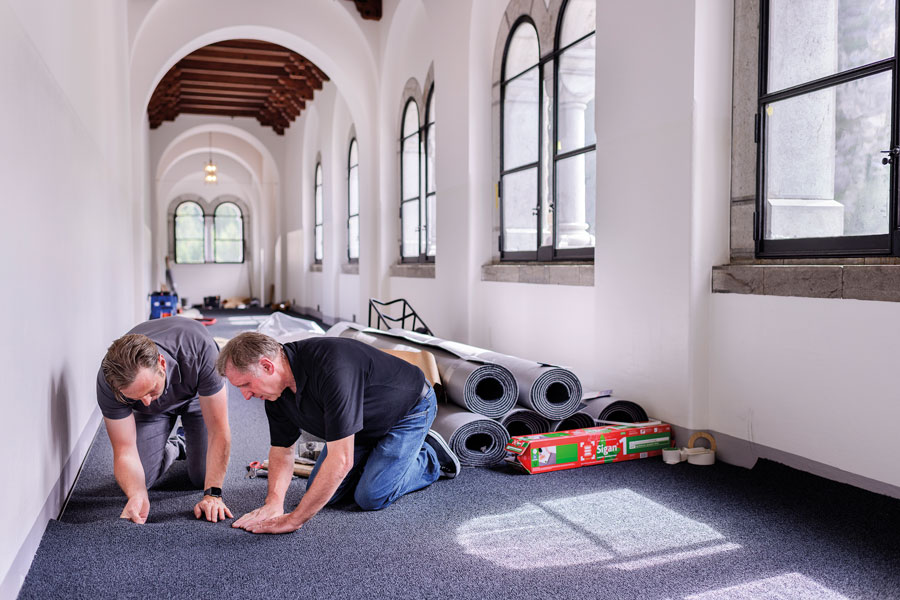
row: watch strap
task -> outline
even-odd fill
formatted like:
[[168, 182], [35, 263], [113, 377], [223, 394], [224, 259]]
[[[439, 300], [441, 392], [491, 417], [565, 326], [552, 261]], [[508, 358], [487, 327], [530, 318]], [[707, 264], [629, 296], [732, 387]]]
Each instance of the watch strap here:
[[221, 498], [222, 496], [222, 489], [218, 487], [211, 487], [204, 490], [204, 496], [207, 496]]

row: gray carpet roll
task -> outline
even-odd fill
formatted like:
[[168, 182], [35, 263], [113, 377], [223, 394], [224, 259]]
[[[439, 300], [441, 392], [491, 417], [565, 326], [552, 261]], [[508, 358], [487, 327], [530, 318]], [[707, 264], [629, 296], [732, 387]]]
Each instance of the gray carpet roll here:
[[648, 420], [647, 414], [641, 406], [631, 401], [623, 400], [611, 396], [585, 401], [585, 407], [580, 411], [592, 416], [595, 420], [610, 421], [628, 423], [640, 422]]
[[434, 355], [444, 391], [448, 400], [461, 407], [488, 417], [500, 418], [515, 406], [518, 393], [517, 383], [511, 372], [504, 367], [475, 358], [465, 359], [440, 348], [417, 343], [400, 336], [392, 335], [387, 332], [366, 328], [353, 323], [341, 322], [329, 329], [327, 335], [353, 338], [379, 348], [399, 350], [425, 350]]
[[555, 420], [550, 423], [551, 431], [566, 431], [576, 429], [580, 429], [589, 428], [595, 426], [595, 419], [589, 414], [580, 409], [579, 411], [562, 420]]
[[439, 403], [437, 416], [431, 428], [442, 435], [457, 456], [461, 465], [479, 467], [496, 465], [502, 462], [506, 455], [506, 447], [509, 437], [507, 430], [497, 421], [465, 410], [453, 404]]
[[510, 437], [514, 436], [538, 434], [552, 431], [550, 421], [538, 413], [529, 409], [523, 408], [514, 408], [499, 419], [499, 421], [506, 429]]
[[583, 390], [580, 381], [571, 370], [560, 367], [532, 361], [426, 335], [399, 329], [393, 329], [379, 333], [422, 346], [431, 351], [440, 350], [450, 353], [458, 358], [470, 361], [478, 360], [505, 368], [513, 375], [518, 387], [518, 404], [531, 409], [550, 419], [558, 420], [566, 418], [577, 411], [582, 399]]

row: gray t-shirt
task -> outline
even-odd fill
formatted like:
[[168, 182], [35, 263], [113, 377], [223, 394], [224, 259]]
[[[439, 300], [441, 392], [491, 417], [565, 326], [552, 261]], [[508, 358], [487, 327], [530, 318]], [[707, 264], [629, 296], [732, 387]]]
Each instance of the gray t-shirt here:
[[142, 334], [153, 340], [166, 362], [166, 385], [163, 394], [148, 407], [139, 401], [125, 404], [118, 400], [103, 375], [102, 368], [98, 370], [97, 383], [97, 400], [104, 418], [119, 419], [128, 417], [133, 411], [148, 414], [157, 414], [175, 409], [189, 402], [198, 396], [210, 396], [221, 390], [224, 384], [223, 378], [216, 373], [215, 364], [218, 354], [218, 348], [212, 337], [203, 325], [191, 319], [179, 317], [167, 317], [144, 322], [131, 329], [128, 334]]

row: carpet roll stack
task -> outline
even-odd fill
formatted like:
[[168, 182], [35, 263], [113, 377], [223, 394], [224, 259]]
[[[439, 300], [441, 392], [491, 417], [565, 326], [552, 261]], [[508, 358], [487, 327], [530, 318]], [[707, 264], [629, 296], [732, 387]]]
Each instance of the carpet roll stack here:
[[506, 455], [506, 445], [509, 438], [506, 428], [497, 421], [493, 419], [467, 411], [455, 405], [443, 403], [438, 405], [438, 413], [432, 426], [446, 441], [458, 458], [461, 465], [478, 467], [491, 466], [501, 463]]
[[552, 431], [550, 421], [538, 413], [529, 409], [519, 407], [513, 409], [501, 417], [499, 421], [507, 431], [510, 436], [530, 435]]
[[595, 419], [589, 414], [581, 410], [562, 420], [557, 420], [550, 422], [550, 428], [548, 431], [556, 432], [557, 431], [566, 431], [574, 429], [581, 429], [595, 427]]
[[608, 421], [626, 423], [631, 423], [645, 421], [649, 420], [645, 411], [640, 405], [633, 402], [616, 398], [611, 396], [608, 396], [585, 401], [585, 407], [580, 411], [589, 415], [597, 421]]

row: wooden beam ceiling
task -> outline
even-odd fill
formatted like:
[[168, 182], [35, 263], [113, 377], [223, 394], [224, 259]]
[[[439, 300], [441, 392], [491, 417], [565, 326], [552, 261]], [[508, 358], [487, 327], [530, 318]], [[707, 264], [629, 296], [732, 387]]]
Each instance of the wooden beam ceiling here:
[[164, 121], [173, 120], [181, 113], [254, 117], [264, 126], [269, 126], [281, 136], [313, 97], [314, 91], [322, 89], [323, 82], [330, 80], [325, 73], [306, 58], [281, 46], [256, 40], [229, 40], [200, 48], [178, 61], [161, 80], [150, 99], [148, 110], [151, 130], [159, 127]]
[[372, 20], [380, 20], [382, 16], [382, 0], [353, 0], [358, 11], [363, 19]]

